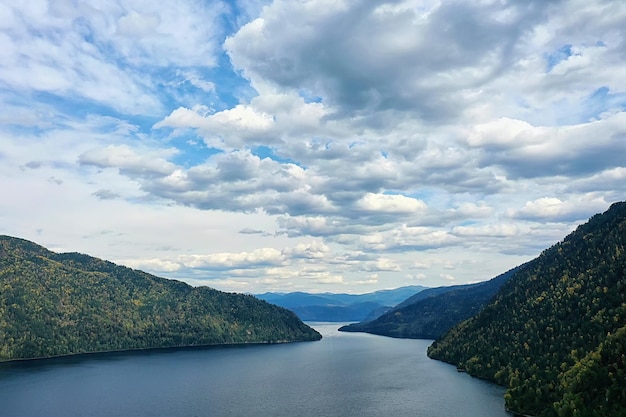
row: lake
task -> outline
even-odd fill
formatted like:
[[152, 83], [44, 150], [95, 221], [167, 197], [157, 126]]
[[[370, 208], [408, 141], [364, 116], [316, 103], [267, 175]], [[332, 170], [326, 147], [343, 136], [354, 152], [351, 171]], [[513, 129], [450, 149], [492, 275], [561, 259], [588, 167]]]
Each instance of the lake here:
[[504, 409], [503, 388], [458, 372], [453, 366], [429, 359], [425, 354], [430, 340], [395, 339], [360, 333], [343, 333], [335, 330], [344, 323], [308, 323], [325, 336], [321, 341], [275, 345], [264, 345], [89, 355], [67, 358], [0, 364], [0, 416], [5, 417], [118, 417], [296, 416], [493, 417], [511, 417]]

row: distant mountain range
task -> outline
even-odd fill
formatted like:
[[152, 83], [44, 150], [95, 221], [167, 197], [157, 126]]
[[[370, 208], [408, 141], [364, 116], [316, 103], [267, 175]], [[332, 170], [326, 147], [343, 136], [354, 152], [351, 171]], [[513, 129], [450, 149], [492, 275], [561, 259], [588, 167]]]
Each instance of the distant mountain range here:
[[0, 236], [0, 361], [106, 351], [242, 343], [271, 343], [313, 340], [319, 340], [321, 335], [306, 325], [292, 312], [260, 300], [250, 295], [224, 293], [207, 287], [192, 287], [182, 282], [161, 278], [78, 253], [57, 254], [29, 241], [7, 236]]
[[503, 284], [507, 281], [518, 268], [516, 268], [488, 281], [472, 284], [432, 288], [424, 290], [412, 296], [374, 320], [356, 323], [341, 327], [339, 331], [358, 332], [364, 332], [392, 337], [407, 338], [436, 339], [458, 323], [473, 316], [490, 301]]
[[256, 295], [256, 297], [276, 305], [290, 309], [297, 314], [300, 319], [307, 321], [320, 321], [337, 322], [370, 320], [379, 316], [408, 298], [427, 288], [422, 286], [406, 286], [395, 289], [384, 290], [363, 294], [308, 293], [304, 292], [278, 293], [270, 292]]

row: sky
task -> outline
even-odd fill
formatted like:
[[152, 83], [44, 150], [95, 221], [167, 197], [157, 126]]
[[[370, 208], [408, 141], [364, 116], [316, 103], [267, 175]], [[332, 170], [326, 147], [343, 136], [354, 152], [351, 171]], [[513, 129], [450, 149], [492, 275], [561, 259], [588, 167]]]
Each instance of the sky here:
[[409, 285], [438, 286], [484, 281], [533, 258], [626, 194], [626, 2], [598, 0], [434, 0], [396, 1], [278, 0], [274, 1], [152, 0], [0, 0], [0, 233], [27, 239], [58, 252], [81, 252], [165, 277], [232, 292], [294, 291], [360, 293]]

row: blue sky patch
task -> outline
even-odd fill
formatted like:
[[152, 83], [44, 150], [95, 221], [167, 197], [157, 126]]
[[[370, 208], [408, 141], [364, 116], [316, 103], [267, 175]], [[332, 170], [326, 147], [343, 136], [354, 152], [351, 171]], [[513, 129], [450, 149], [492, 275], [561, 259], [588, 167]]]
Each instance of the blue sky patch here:
[[566, 60], [573, 55], [572, 49], [572, 45], [568, 44], [558, 49], [554, 52], [550, 54], [546, 55], [547, 67], [547, 72], [551, 72], [553, 68], [561, 62]]
[[267, 146], [257, 146], [251, 149], [252, 154], [262, 159], [268, 158], [280, 163], [289, 163], [297, 165], [304, 168], [302, 164], [299, 162], [290, 158], [287, 158], [276, 155], [273, 149]]
[[626, 107], [626, 93], [619, 93], [613, 94], [608, 87], [604, 86], [594, 91], [585, 101], [582, 107], [585, 111], [584, 117], [586, 121], [599, 118], [601, 117], [602, 113], [612, 110], [619, 110], [623, 111]]
[[207, 147], [203, 141], [192, 135], [184, 135], [170, 139], [170, 144], [176, 147], [180, 152], [171, 158], [171, 162], [188, 168], [194, 166], [204, 164], [211, 156], [218, 154], [223, 153], [223, 150], [211, 147]]
[[307, 103], [320, 103], [324, 100], [323, 99], [322, 97], [315, 94], [309, 90], [307, 89], [300, 89], [298, 93], [300, 97], [302, 97], [306, 104]]

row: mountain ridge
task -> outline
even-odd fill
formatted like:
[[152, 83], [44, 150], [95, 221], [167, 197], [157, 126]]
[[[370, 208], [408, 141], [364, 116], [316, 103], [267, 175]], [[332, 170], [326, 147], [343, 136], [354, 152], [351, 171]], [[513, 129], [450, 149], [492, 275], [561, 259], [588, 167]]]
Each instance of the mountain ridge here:
[[606, 212], [595, 215], [558, 243], [545, 250], [504, 285], [491, 303], [475, 316], [457, 325], [430, 346], [427, 353], [430, 357], [451, 363], [473, 375], [496, 382], [508, 388], [505, 397], [506, 407], [516, 413], [545, 417], [625, 415], [626, 405], [624, 358], [626, 354], [626, 216], [626, 202], [613, 203]]
[[391, 337], [406, 338], [436, 339], [456, 324], [476, 314], [495, 295], [498, 290], [521, 266], [512, 269], [490, 280], [477, 283], [427, 289], [416, 294], [389, 311], [370, 321], [343, 326], [338, 330], [350, 332], [363, 332]]
[[304, 321], [325, 321], [334, 322], [361, 321], [369, 317], [377, 317], [411, 296], [427, 288], [422, 286], [415, 285], [401, 287], [389, 290], [379, 290], [374, 292], [362, 294], [330, 293], [314, 293], [298, 292], [282, 293], [272, 292], [255, 295], [256, 297], [277, 305], [287, 308], [295, 312]]
[[292, 312], [247, 295], [221, 292], [208, 287], [193, 287], [183, 282], [162, 278], [79, 253], [56, 253], [27, 240], [8, 236], [0, 236], [0, 360], [9, 360], [67, 355], [92, 352], [242, 343], [277, 343], [294, 341], [319, 340], [321, 335], [306, 325]]

